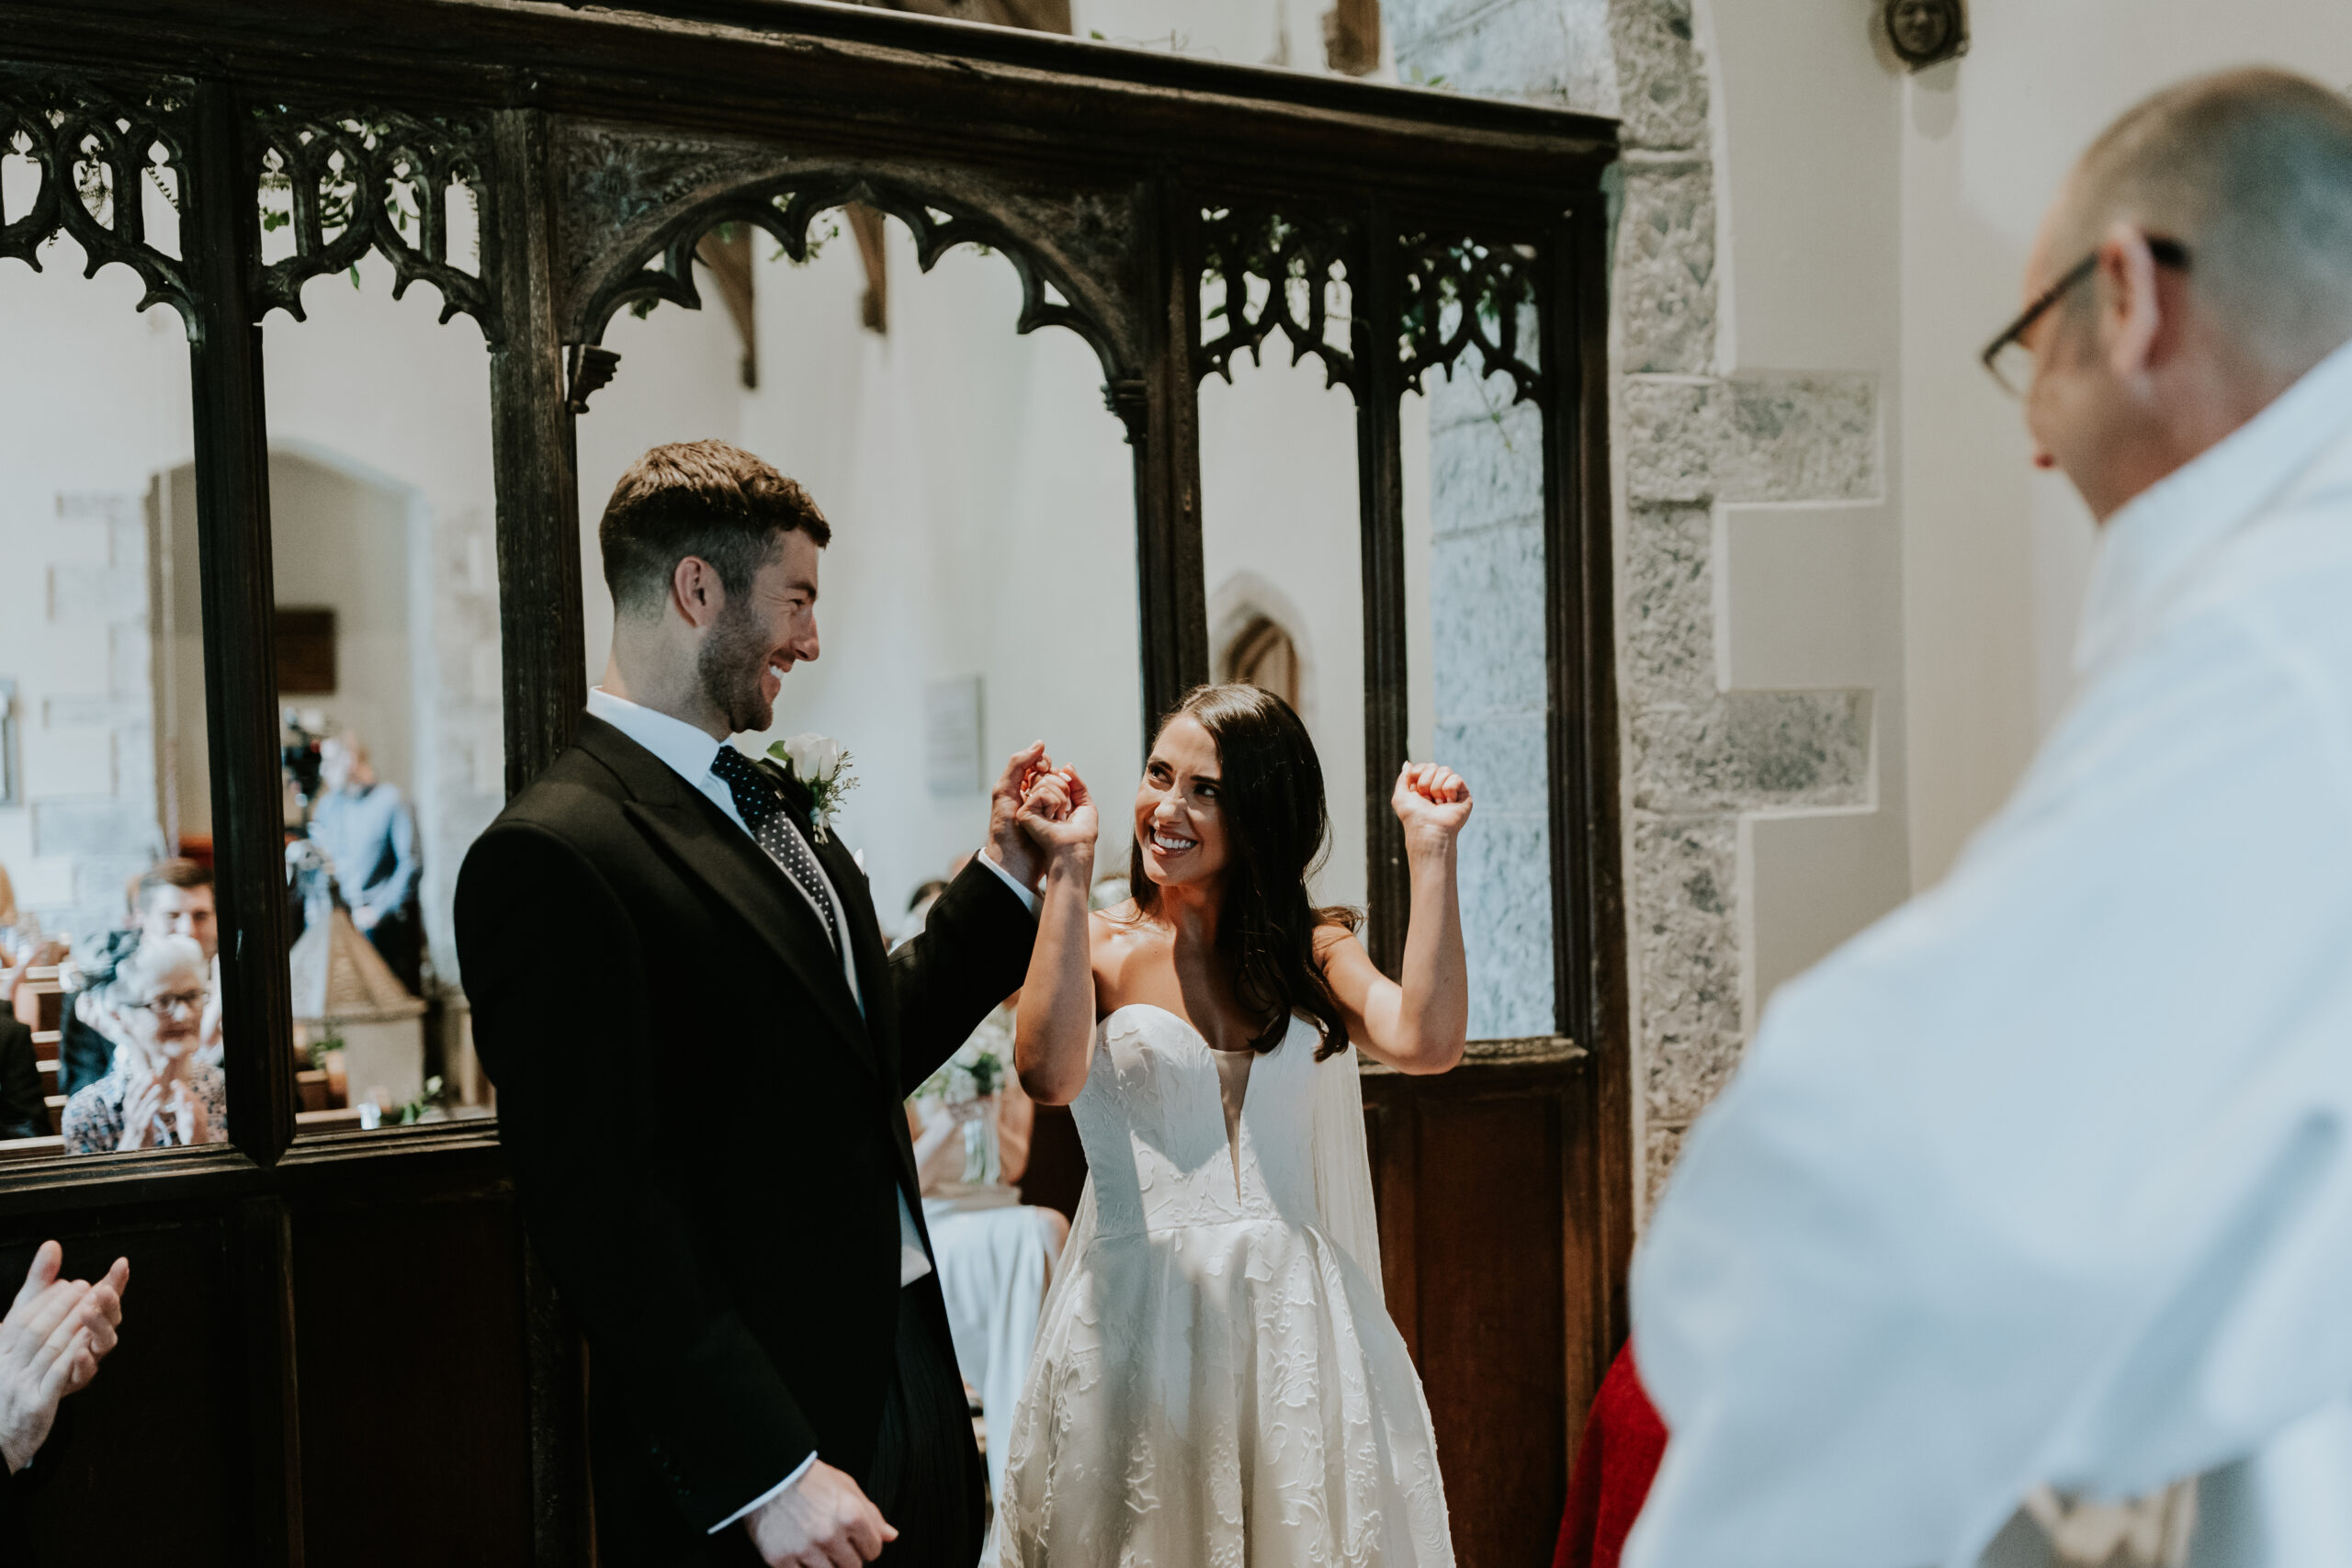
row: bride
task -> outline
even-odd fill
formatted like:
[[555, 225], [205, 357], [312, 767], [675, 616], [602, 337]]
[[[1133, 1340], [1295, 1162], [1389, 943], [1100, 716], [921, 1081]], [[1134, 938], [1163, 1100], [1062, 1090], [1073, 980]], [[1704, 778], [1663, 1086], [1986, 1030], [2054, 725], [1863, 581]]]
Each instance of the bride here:
[[1034, 1099], [1072, 1106], [1091, 1171], [1063, 1264], [1048, 1293], [1026, 1384], [1012, 1425], [993, 1551], [999, 1567], [1452, 1564], [1446, 1507], [1421, 1386], [1383, 1302], [1355, 1049], [1407, 1073], [1440, 1073], [1459, 1062], [1466, 1027], [1466, 978], [1454, 876], [1456, 839], [1472, 808], [1466, 785], [1447, 768], [1408, 764], [1393, 791], [1411, 871], [1411, 911], [1400, 986], [1380, 974], [1353, 933], [1354, 911], [1313, 908], [1305, 884], [1329, 831], [1319, 765], [1302, 722], [1281, 698], [1244, 684], [1197, 688], [1160, 727], [1134, 800], [1133, 900], [1095, 915], [1087, 908], [1098, 815], [1082, 781], [1067, 772], [1040, 778], [1023, 805], [1023, 825], [1052, 855], [1035, 953], [1018, 1010], [1015, 1066]]

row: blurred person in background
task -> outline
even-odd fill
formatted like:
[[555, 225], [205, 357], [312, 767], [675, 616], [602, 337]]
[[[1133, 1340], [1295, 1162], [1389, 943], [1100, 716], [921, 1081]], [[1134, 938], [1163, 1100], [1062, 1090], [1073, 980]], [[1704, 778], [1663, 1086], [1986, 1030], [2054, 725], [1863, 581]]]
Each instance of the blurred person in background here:
[[311, 807], [308, 834], [332, 862], [337, 886], [355, 922], [413, 995], [422, 992], [422, 943], [417, 902], [421, 868], [413, 815], [400, 788], [377, 777], [365, 742], [355, 733], [345, 729], [328, 737], [321, 746], [321, 790]]

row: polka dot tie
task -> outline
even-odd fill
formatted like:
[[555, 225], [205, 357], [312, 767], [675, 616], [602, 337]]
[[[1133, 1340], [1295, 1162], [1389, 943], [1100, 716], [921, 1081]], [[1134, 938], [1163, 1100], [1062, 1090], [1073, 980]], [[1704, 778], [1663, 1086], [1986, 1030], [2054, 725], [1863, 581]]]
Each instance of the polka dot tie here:
[[759, 847], [794, 881], [814, 907], [837, 954], [842, 947], [833, 907], [813, 853], [791, 820], [782, 789], [733, 746], [721, 746], [710, 771], [728, 784], [739, 811]]

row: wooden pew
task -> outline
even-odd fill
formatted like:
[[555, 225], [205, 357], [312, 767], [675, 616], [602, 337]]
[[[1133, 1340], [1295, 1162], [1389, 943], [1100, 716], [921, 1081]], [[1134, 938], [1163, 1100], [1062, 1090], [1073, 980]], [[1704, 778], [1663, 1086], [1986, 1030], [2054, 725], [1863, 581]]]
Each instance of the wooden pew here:
[[45, 1158], [62, 1156], [63, 1152], [62, 1137], [49, 1136], [0, 1141], [0, 1162]]
[[15, 1016], [39, 1033], [62, 1030], [66, 992], [58, 979], [57, 966], [47, 965], [28, 968], [18, 985], [14, 1000]]

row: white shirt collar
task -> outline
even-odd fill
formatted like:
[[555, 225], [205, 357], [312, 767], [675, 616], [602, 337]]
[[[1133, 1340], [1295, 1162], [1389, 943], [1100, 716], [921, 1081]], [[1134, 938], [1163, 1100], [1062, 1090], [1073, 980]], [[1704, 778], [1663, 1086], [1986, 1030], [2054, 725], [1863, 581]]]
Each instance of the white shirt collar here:
[[722, 743], [691, 724], [606, 692], [601, 687], [592, 687], [587, 695], [586, 712], [618, 729], [665, 763], [691, 785], [699, 788], [704, 778], [711, 773], [713, 761]]
[[2352, 342], [2322, 361], [2251, 420], [2210, 449], [2150, 488], [2110, 517], [2102, 532], [2087, 590], [2075, 657], [2076, 674], [2086, 675], [2118, 651], [2206, 553], [2271, 502], [2352, 420]]

